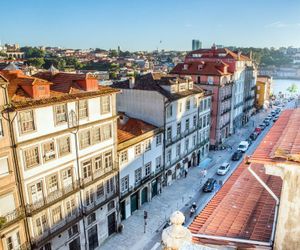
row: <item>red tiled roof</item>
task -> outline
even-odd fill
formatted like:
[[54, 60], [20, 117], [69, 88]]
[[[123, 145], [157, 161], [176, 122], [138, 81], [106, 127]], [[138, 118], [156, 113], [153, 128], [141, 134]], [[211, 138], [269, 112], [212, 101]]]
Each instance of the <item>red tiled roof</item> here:
[[264, 138], [263, 140], [253, 154], [250, 159], [251, 162], [255, 162], [266, 163], [271, 164], [284, 163], [300, 162], [300, 130], [299, 132], [300, 124], [300, 108], [292, 110], [287, 110], [283, 111], [279, 118]]
[[[173, 74], [177, 74], [198, 75], [211, 75], [216, 76], [231, 75], [232, 73], [223, 70], [222, 68], [224, 67], [228, 67], [228, 65], [220, 61], [215, 61], [213, 62], [195, 62], [183, 63], [179, 63], [172, 69], [170, 73]], [[188, 65], [188, 67], [185, 71], [184, 66], [184, 65]]]
[[[275, 208], [276, 202], [273, 198], [252, 175], [247, 169], [248, 165], [242, 162], [222, 187], [219, 191], [194, 220], [189, 228], [192, 233], [235, 238], [267, 242], [270, 240], [274, 218]], [[282, 181], [279, 177], [265, 174], [265, 170], [263, 164], [252, 164], [252, 168], [260, 177], [272, 190], [278, 196], [280, 197]], [[224, 244], [224, 242], [219, 242], [215, 240], [211, 240], [202, 238], [194, 237], [195, 242], [219, 244]]]
[[143, 121], [139, 119], [132, 118], [128, 118], [128, 120], [123, 125], [118, 119], [118, 126], [117, 124], [118, 130], [117, 134], [118, 136], [118, 143], [121, 143], [125, 141], [129, 140], [133, 138], [141, 135], [152, 130], [156, 129], [157, 127], [153, 125]]

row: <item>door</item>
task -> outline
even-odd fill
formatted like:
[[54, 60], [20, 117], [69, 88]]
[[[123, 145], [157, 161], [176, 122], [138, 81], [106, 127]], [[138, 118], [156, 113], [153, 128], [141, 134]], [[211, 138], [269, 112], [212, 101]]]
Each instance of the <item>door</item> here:
[[98, 241], [97, 229], [97, 225], [94, 225], [93, 227], [88, 230], [88, 238], [89, 250], [93, 250], [97, 248], [99, 244]]
[[147, 196], [148, 198], [147, 191], [148, 193], [148, 188], [146, 187], [142, 190], [141, 197], [141, 204], [143, 204], [147, 202], [148, 201]]
[[42, 182], [37, 182], [39, 183], [36, 183], [30, 186], [31, 197], [32, 199], [32, 203], [35, 203], [43, 200], [43, 193], [42, 186]]
[[158, 191], [157, 188], [157, 181], [156, 180], [152, 182], [152, 197], [156, 196]]
[[138, 202], [137, 195], [136, 193], [132, 195], [131, 196], [131, 214], [138, 209]]
[[124, 201], [126, 200], [122, 201], [120, 205], [121, 219], [122, 220], [126, 219], [126, 212], [125, 208], [126, 204], [126, 201]]
[[10, 233], [6, 236], [6, 243], [7, 249], [19, 249], [19, 248], [21, 244], [20, 239], [20, 235], [18, 230], [14, 231]]
[[116, 225], [115, 212], [111, 214], [108, 217], [108, 235], [110, 235], [116, 232]]
[[77, 238], [69, 243], [69, 250], [81, 250], [80, 243], [80, 237]]

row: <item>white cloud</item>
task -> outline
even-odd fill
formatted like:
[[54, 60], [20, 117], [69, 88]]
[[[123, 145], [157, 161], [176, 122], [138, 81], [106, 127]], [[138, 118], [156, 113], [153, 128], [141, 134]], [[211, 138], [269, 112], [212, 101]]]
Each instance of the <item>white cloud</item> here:
[[279, 21], [278, 21], [276, 22], [275, 22], [265, 25], [266, 28], [283, 28], [289, 26], [289, 25], [283, 22]]

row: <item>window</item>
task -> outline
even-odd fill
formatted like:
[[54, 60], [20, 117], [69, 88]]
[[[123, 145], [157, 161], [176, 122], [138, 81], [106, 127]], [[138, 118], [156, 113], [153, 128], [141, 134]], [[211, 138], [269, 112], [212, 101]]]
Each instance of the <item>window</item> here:
[[85, 197], [86, 201], [86, 205], [88, 206], [92, 203], [94, 202], [94, 197], [93, 188], [92, 188], [86, 191], [86, 199]]
[[110, 178], [110, 179], [106, 181], [106, 190], [108, 194], [112, 192], [114, 192], [114, 177]]
[[211, 106], [211, 98], [206, 99], [208, 100], [208, 104], [207, 105], [209, 109]]
[[186, 100], [186, 109], [187, 111], [190, 110], [190, 100], [188, 100], [190, 99]]
[[207, 125], [206, 123], [207, 127], [210, 123], [210, 117], [211, 116], [207, 115]]
[[186, 131], [187, 130], [189, 130], [189, 119], [186, 119], [185, 124]]
[[21, 244], [19, 231], [15, 231], [10, 233], [8, 233], [10, 234], [6, 236], [6, 241], [7, 249], [9, 250], [20, 249]]
[[141, 181], [142, 177], [142, 168], [139, 168], [135, 170], [135, 183], [139, 183]]
[[47, 179], [47, 187], [48, 189], [47, 188], [48, 193], [50, 193], [54, 192], [58, 190], [58, 179], [56, 173], [55, 175], [49, 176]]
[[33, 112], [32, 110], [28, 111], [24, 111], [19, 113], [19, 117], [20, 129], [21, 133], [25, 133], [30, 132], [35, 130], [35, 126]]
[[67, 122], [67, 104], [63, 104], [55, 106], [54, 105], [55, 120], [55, 124], [57, 125], [62, 123]]
[[180, 143], [176, 145], [176, 156], [180, 156], [181, 152], [181, 144]]
[[110, 100], [110, 96], [102, 96], [101, 99], [101, 114], [105, 114], [109, 113], [111, 109]]
[[79, 118], [80, 119], [88, 117], [88, 101], [86, 100], [80, 100], [77, 104], [77, 109], [79, 110], [77, 110]]
[[40, 216], [41, 217], [36, 218], [35, 222], [36, 226], [36, 233], [38, 236], [42, 235], [44, 231], [48, 228], [48, 224], [46, 215], [44, 214]]
[[28, 167], [28, 168], [36, 166], [40, 164], [39, 153], [39, 151], [38, 146], [35, 146], [24, 150], [24, 158], [26, 167]]
[[204, 102], [204, 110], [208, 109], [207, 108], [207, 99], [205, 99]]
[[113, 199], [112, 201], [110, 201], [107, 205], [107, 207], [108, 211], [109, 211], [115, 208], [115, 203]]
[[203, 127], [206, 127], [207, 122], [206, 121], [206, 116], [203, 116]]
[[160, 169], [161, 167], [161, 156], [158, 156], [156, 159], [156, 169]]
[[204, 111], [203, 110], [203, 100], [201, 100], [200, 103], [199, 108], [200, 106], [200, 112]]
[[123, 164], [127, 162], [128, 160], [128, 154], [127, 149], [126, 151], [122, 151], [120, 156], [120, 160], [121, 164]]
[[91, 160], [89, 160], [82, 163], [82, 170], [83, 178], [87, 178], [91, 176], [92, 174], [92, 167]]
[[61, 206], [57, 206], [56, 208], [52, 209], [52, 216], [53, 224], [55, 224], [61, 221], [62, 219], [62, 217]]
[[58, 146], [58, 148], [59, 152], [58, 152], [60, 157], [65, 155], [71, 152], [70, 141], [70, 137], [62, 137], [57, 140]]
[[193, 146], [197, 145], [196, 144], [196, 136], [194, 134], [193, 139]]
[[169, 127], [167, 129], [167, 141], [170, 141], [172, 137], [172, 129], [173, 128]]
[[91, 213], [87, 218], [87, 221], [88, 225], [89, 225], [95, 221], [96, 221], [96, 213], [95, 212]]
[[110, 151], [106, 152], [105, 151], [103, 158], [104, 156], [104, 167], [107, 168], [113, 167], [111, 166], [113, 165], [112, 158], [112, 152]]
[[93, 143], [97, 143], [101, 142], [101, 130], [100, 126], [93, 129]]
[[181, 133], [181, 123], [177, 123], [177, 135], [180, 135]]
[[135, 147], [135, 156], [139, 156], [141, 153], [141, 144], [137, 144]]
[[202, 117], [200, 117], [199, 120], [199, 128], [202, 129]]
[[0, 137], [4, 136], [4, 132], [3, 128], [2, 117], [0, 117]]
[[61, 175], [62, 179], [62, 184], [64, 188], [67, 188], [71, 186], [73, 182], [72, 173], [72, 169], [70, 168], [68, 169], [63, 170]]
[[96, 171], [101, 170], [102, 170], [102, 155], [98, 156], [94, 158], [95, 169]]
[[0, 217], [3, 217], [4, 219], [6, 215], [10, 216], [15, 209], [16, 208], [14, 194], [12, 193], [6, 193], [0, 196], [0, 205], [1, 203], [0, 210]]
[[171, 162], [171, 157], [172, 151], [170, 150], [172, 149], [168, 150], [166, 156], [167, 162]]
[[197, 98], [195, 96], [193, 99], [193, 107], [196, 108], [197, 106]]
[[85, 131], [81, 131], [79, 134], [79, 140], [80, 148], [82, 149], [87, 147], [91, 145], [91, 137], [90, 130], [83, 130]]
[[0, 158], [0, 178], [4, 176], [9, 174], [8, 159], [7, 157], [3, 158]]
[[44, 143], [43, 146], [43, 155], [45, 163], [47, 161], [51, 161], [49, 160], [55, 159], [56, 156], [55, 147], [54, 141], [49, 141], [51, 142]]
[[129, 188], [129, 175], [126, 176], [121, 179], [121, 193], [122, 193], [128, 190]]
[[108, 124], [106, 124], [101, 127], [102, 133], [102, 140], [107, 140], [112, 138], [112, 128], [110, 123]]
[[42, 181], [38, 182], [34, 184], [29, 185], [29, 189], [28, 187], [30, 198], [31, 196], [32, 203], [35, 203], [40, 201], [43, 200], [43, 196]]
[[149, 176], [151, 173], [151, 162], [148, 162], [145, 166], [145, 176]]
[[149, 139], [145, 141], [145, 151], [151, 150], [151, 139]]
[[197, 118], [195, 114], [193, 117], [193, 127], [196, 127], [196, 124]]
[[71, 199], [66, 201], [66, 216], [69, 217], [75, 214], [76, 208], [76, 206], [74, 198]]
[[166, 112], [167, 118], [173, 117], [172, 116], [173, 111], [172, 113], [172, 111], [173, 107], [172, 109], [172, 104], [171, 104], [166, 108]]
[[185, 150], [187, 151], [189, 147], [189, 139], [186, 139], [185, 142]]
[[68, 230], [69, 238], [73, 237], [73, 236], [79, 232], [78, 224], [74, 224], [76, 225], [72, 225]]
[[208, 84], [213, 84], [214, 77], [212, 76], [208, 76], [208, 79], [207, 77]]
[[104, 187], [103, 183], [97, 185], [96, 195], [97, 197], [95, 198], [99, 199], [103, 197], [104, 195]]
[[156, 146], [157, 146], [161, 145], [162, 141], [162, 135], [160, 134], [156, 136]]
[[178, 106], [179, 113], [182, 112], [182, 103], [180, 102], [179, 101]]

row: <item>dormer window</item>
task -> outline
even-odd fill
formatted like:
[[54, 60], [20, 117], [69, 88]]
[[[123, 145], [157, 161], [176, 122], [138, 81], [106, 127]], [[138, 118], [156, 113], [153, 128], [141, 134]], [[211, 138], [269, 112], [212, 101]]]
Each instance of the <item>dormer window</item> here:
[[214, 81], [213, 76], [208, 76], [208, 80], [207, 78], [208, 84], [213, 84], [213, 79]]
[[188, 64], [184, 64], [184, 65], [183, 69], [186, 70], [188, 70]]

